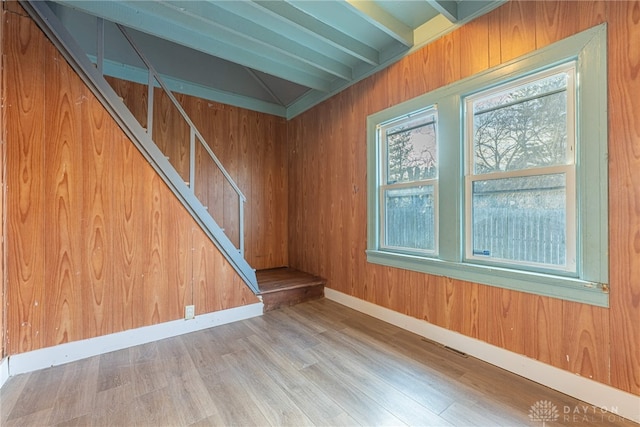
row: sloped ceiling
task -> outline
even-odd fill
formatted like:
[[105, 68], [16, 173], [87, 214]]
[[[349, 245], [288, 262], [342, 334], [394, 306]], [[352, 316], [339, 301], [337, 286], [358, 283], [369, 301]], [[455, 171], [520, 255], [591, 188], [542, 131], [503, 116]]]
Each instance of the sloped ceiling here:
[[143, 83], [147, 82], [146, 70], [142, 62], [128, 45], [115, 23], [129, 28], [132, 37], [172, 90], [216, 101], [290, 118], [308, 109], [359, 80], [386, 67], [411, 51], [502, 4], [504, 0], [294, 0], [261, 1], [241, 0], [179, 1], [100, 1], [57, 0], [50, 3], [51, 8], [88, 54], [95, 59], [98, 51], [104, 49], [104, 73]]

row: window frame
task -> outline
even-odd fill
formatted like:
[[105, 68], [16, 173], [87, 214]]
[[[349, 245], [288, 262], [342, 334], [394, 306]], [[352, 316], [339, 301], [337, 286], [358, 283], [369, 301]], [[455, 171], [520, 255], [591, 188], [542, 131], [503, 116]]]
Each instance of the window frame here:
[[[607, 67], [606, 24], [602, 24], [506, 63], [373, 114], [367, 118], [367, 165], [368, 195], [367, 262], [547, 296], [605, 307], [609, 305], [608, 290], [608, 256]], [[548, 69], [576, 60], [576, 197], [577, 220], [576, 227], [576, 272], [551, 272], [545, 269], [524, 270], [467, 259], [465, 255], [465, 151], [464, 100], [466, 96]], [[428, 257], [386, 250], [380, 246], [379, 234], [380, 220], [378, 213], [379, 199], [379, 149], [376, 139], [376, 128], [378, 124], [426, 107], [435, 105], [439, 114], [437, 127], [439, 176], [439, 202], [438, 257]]]
[[[509, 268], [520, 265], [526, 270], [564, 275], [577, 275], [579, 259], [576, 255], [577, 239], [577, 232], [576, 146], [578, 145], [576, 128], [577, 118], [576, 102], [577, 84], [576, 75], [577, 65], [576, 61], [567, 61], [555, 67], [546, 68], [525, 76], [503, 82], [489, 89], [483, 89], [463, 97], [461, 104], [463, 109], [462, 118], [464, 125], [465, 204], [464, 238], [465, 244], [464, 259], [472, 262]], [[474, 194], [472, 190], [474, 182], [533, 176], [547, 176], [556, 174], [565, 174], [566, 209], [565, 213], [566, 235], [566, 266], [555, 267], [549, 264], [533, 263], [525, 261], [514, 261], [477, 255], [473, 250], [473, 212], [472, 199]], [[549, 77], [560, 72], [567, 72], [567, 144], [564, 164], [534, 167], [514, 170], [483, 173], [476, 173], [474, 164], [473, 103], [476, 100]]]
[[[404, 181], [392, 183], [388, 182], [389, 169], [388, 148], [387, 140], [383, 136], [385, 129], [396, 126], [403, 121], [409, 121], [413, 118], [417, 118], [423, 116], [433, 116], [433, 122], [428, 122], [423, 125], [424, 127], [433, 123], [436, 137], [436, 147], [438, 143], [437, 129], [438, 117], [437, 108], [432, 105], [380, 123], [376, 127], [376, 137], [379, 153], [380, 151], [378, 170], [379, 175], [378, 179], [379, 203], [378, 207], [379, 223], [379, 229], [378, 229], [380, 245], [381, 249], [394, 252], [415, 254], [431, 257], [438, 256], [438, 174], [433, 178], [429, 178], [412, 181]], [[434, 221], [434, 250], [393, 246], [386, 243], [386, 201], [385, 192], [389, 190], [425, 187], [428, 186], [433, 187]], [[438, 166], [435, 172], [438, 172]]]

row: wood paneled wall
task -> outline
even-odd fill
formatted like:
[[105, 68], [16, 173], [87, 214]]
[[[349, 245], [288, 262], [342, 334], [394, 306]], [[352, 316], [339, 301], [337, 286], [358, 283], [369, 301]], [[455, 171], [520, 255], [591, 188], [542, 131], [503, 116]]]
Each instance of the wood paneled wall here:
[[[245, 209], [245, 257], [253, 268], [262, 269], [288, 265], [288, 244], [287, 239], [288, 225], [287, 208], [288, 174], [287, 166], [286, 123], [285, 119], [230, 106], [182, 94], [174, 94], [209, 146], [247, 198]], [[196, 156], [195, 193], [238, 248], [239, 241], [238, 197], [203, 148], [197, 143]], [[154, 94], [153, 139], [185, 181], [189, 181], [189, 127], [163, 91], [156, 87]], [[111, 78], [106, 78], [143, 127], [147, 128], [147, 86]]]
[[[6, 354], [13, 354], [182, 318], [185, 304], [195, 304], [197, 315], [258, 301], [117, 125], [38, 28], [25, 14], [3, 11], [4, 102], [7, 168], [6, 204], [7, 236]], [[225, 126], [219, 142], [224, 148], [223, 161], [229, 160], [240, 185], [253, 199], [247, 223], [252, 243], [247, 246], [255, 266], [274, 266], [286, 263], [286, 206], [282, 201], [287, 192], [286, 147], [279, 149], [279, 138], [285, 137], [285, 124], [277, 118], [190, 100], [203, 108], [198, 120], [213, 122], [232, 118], [236, 127]], [[268, 239], [276, 243], [266, 249]]]
[[[289, 258], [292, 266], [327, 278], [330, 288], [467, 335], [634, 394], [640, 393], [640, 160], [640, 1], [530, 1], [511, 1], [494, 11], [445, 36], [388, 68], [351, 87], [289, 123]], [[368, 115], [509, 60], [603, 22], [608, 22], [610, 246], [610, 308], [603, 308], [366, 263], [366, 119]]]
[[[4, 242], [6, 233], [5, 230], [5, 186], [6, 182], [5, 177], [5, 165], [6, 161], [5, 150], [5, 141], [4, 110], [0, 110], [0, 187], [3, 191], [0, 195], [0, 242]], [[4, 244], [0, 244], [0, 361], [5, 355], [5, 348], [4, 337], [6, 326], [6, 319], [4, 307], [6, 289], [5, 268], [6, 262], [4, 257], [5, 253]], [[0, 70], [4, 69], [4, 64], [2, 52], [4, 20], [0, 16]], [[4, 105], [5, 95], [5, 81], [0, 71], [0, 105]], [[0, 8], [0, 13], [2, 12], [2, 8]]]

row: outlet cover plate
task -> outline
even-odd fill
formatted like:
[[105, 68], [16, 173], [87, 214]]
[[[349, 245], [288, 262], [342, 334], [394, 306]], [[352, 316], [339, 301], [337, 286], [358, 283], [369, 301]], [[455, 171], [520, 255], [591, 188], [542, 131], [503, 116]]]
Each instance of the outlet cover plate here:
[[193, 305], [189, 305], [185, 306], [185, 320], [187, 320], [194, 319], [195, 315], [195, 306]]

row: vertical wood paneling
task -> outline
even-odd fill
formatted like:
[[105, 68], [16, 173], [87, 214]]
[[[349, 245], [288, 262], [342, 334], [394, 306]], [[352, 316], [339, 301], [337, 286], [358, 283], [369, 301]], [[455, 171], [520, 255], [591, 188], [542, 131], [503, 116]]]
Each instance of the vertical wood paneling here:
[[[502, 25], [503, 21], [502, 14], [503, 16], [502, 8], [499, 8], [486, 15], [485, 15], [488, 21], [488, 33], [487, 37], [488, 41], [489, 66], [493, 67], [498, 65], [502, 62], [501, 58], [502, 54], [502, 34], [503, 30]], [[480, 32], [477, 36], [480, 37], [484, 37], [484, 32]]]
[[45, 77], [42, 71], [45, 48], [45, 43], [29, 19], [19, 17], [12, 13], [4, 13], [5, 24], [3, 45], [4, 59], [3, 69], [4, 81], [13, 83], [6, 86], [7, 164], [11, 166], [7, 168], [7, 245], [9, 262], [7, 267], [7, 354], [13, 354], [42, 347], [43, 330], [44, 262], [44, 247], [42, 243], [44, 236], [44, 145], [40, 142], [44, 139], [45, 95]]
[[147, 251], [143, 257], [144, 263], [143, 278], [142, 282], [144, 299], [143, 311], [145, 324], [156, 324], [168, 319], [168, 307], [170, 303], [167, 299], [169, 296], [167, 291], [168, 277], [164, 262], [167, 256], [167, 247], [163, 245], [164, 235], [164, 227], [168, 226], [169, 212], [163, 211], [163, 183], [155, 174], [145, 181], [145, 192], [141, 195], [147, 208], [144, 212], [148, 217], [146, 228], [140, 231], [140, 237], [145, 244]]
[[530, 18], [535, 15], [537, 1], [515, 0], [509, 2], [502, 7], [498, 9], [501, 14], [500, 19], [500, 56], [501, 62], [506, 62], [531, 51], [536, 48], [536, 21]]
[[458, 37], [460, 44], [460, 58], [459, 62], [460, 68], [460, 78], [464, 78], [485, 70], [489, 67], [489, 32], [491, 29], [488, 14], [474, 20], [460, 28]]
[[84, 221], [83, 212], [83, 170], [82, 145], [76, 142], [82, 140], [82, 122], [81, 109], [74, 106], [84, 103], [82, 89], [69, 66], [51, 45], [47, 45], [45, 56], [45, 72], [48, 77], [45, 87], [46, 108], [45, 123], [50, 124], [45, 133], [44, 143], [46, 148], [45, 177], [45, 206], [50, 207], [45, 217], [45, 295], [45, 345], [50, 346], [84, 338], [83, 327], [82, 310], [73, 310], [73, 306], [83, 300], [82, 295], [83, 246], [81, 236]]
[[[2, 47], [6, 55], [2, 70], [2, 80], [14, 82], [5, 88], [3, 108], [7, 149], [7, 246], [9, 250], [7, 294], [7, 354], [15, 354], [67, 342], [182, 318], [185, 305], [194, 302], [193, 287], [194, 254], [191, 230], [198, 227], [180, 203], [110, 116], [30, 19], [11, 13], [4, 13]], [[215, 303], [198, 307], [198, 313], [229, 308], [258, 301], [210, 241], [204, 238], [197, 245], [208, 254], [201, 262], [207, 269], [213, 264], [214, 277], [205, 283], [208, 294], [215, 295]], [[143, 86], [119, 84], [132, 100]], [[236, 150], [235, 162], [239, 164], [251, 148], [248, 140], [242, 150]], [[165, 134], [173, 138], [173, 131], [165, 126]], [[132, 103], [142, 109], [144, 103]], [[247, 165], [243, 173], [253, 170]], [[182, 147], [177, 154], [184, 156]]]
[[[315, 205], [309, 205], [314, 212], [313, 217], [318, 231], [315, 235], [309, 236], [312, 240], [312, 245], [323, 258], [317, 259], [315, 270], [323, 277], [333, 270], [335, 280], [344, 281], [344, 268], [334, 268], [344, 257], [342, 246], [344, 235], [341, 222], [332, 221], [332, 217], [342, 218], [341, 205], [342, 196], [339, 192], [343, 172], [343, 146], [338, 146], [336, 156], [337, 161], [326, 165], [326, 168], [316, 170], [314, 182], [318, 186], [310, 196], [317, 201]], [[338, 122], [334, 112], [340, 108], [333, 103], [325, 103], [320, 110], [321, 112], [318, 122], [317, 132], [329, 140], [341, 137], [337, 134]], [[323, 159], [326, 155], [327, 144], [316, 144], [317, 149], [313, 151], [316, 159]]]
[[[265, 192], [269, 193], [268, 186], [262, 186], [263, 178], [254, 173], [250, 177], [251, 193], [248, 209], [246, 209], [247, 221], [245, 221], [247, 235], [245, 239], [246, 249], [246, 257], [254, 261], [254, 268], [261, 269], [265, 265], [269, 265], [268, 256], [265, 252], [267, 235], [266, 231], [268, 222], [273, 219], [264, 213], [265, 205], [270, 200], [266, 197]], [[264, 118], [260, 115], [256, 115], [249, 118], [248, 129], [249, 134], [247, 138], [252, 141], [256, 141], [265, 136], [265, 127]], [[269, 144], [251, 144], [251, 150], [250, 165], [253, 170], [264, 170], [265, 164], [265, 156], [263, 152], [264, 147]], [[256, 191], [263, 188], [266, 191]]]
[[[3, 359], [5, 355], [5, 339], [6, 321], [4, 308], [6, 304], [6, 250], [5, 246], [6, 238], [5, 204], [6, 196], [6, 180], [5, 175], [6, 153], [6, 139], [5, 116], [6, 110], [2, 107], [0, 110], [0, 188], [2, 188], [2, 194], [0, 194], [0, 243], [0, 283], [0, 359]], [[0, 69], [4, 68], [4, 47], [3, 43], [4, 37], [4, 22], [5, 20], [3, 7], [0, 7]], [[4, 77], [4, 73], [0, 73], [0, 105], [4, 106], [6, 101], [5, 90], [6, 83]]]
[[[251, 170], [255, 153], [251, 146], [251, 141], [253, 134], [251, 130], [253, 122], [254, 113], [243, 109], [237, 109], [238, 113], [238, 125], [239, 129], [238, 138], [238, 154], [240, 158], [245, 160], [239, 162], [238, 171], [238, 186], [249, 194], [254, 194], [253, 187], [253, 183]], [[257, 218], [254, 217], [255, 211], [249, 208], [245, 205], [244, 210], [244, 238], [243, 242], [245, 250], [245, 257], [252, 258], [252, 247], [251, 242], [254, 237], [253, 231], [251, 225]], [[259, 269], [255, 265], [254, 269]]]
[[99, 336], [113, 330], [113, 304], [112, 285], [114, 280], [113, 273], [113, 254], [112, 245], [113, 237], [111, 195], [113, 191], [112, 185], [114, 178], [110, 165], [113, 161], [111, 148], [114, 138], [113, 126], [109, 126], [109, 115], [98, 101], [87, 88], [83, 88], [82, 109], [82, 141], [83, 175], [82, 184], [83, 204], [82, 213], [84, 220], [81, 225], [83, 252], [86, 261], [82, 270], [81, 281], [84, 286], [82, 292], [83, 307], [87, 308], [83, 317], [84, 331], [84, 338]]
[[343, 199], [341, 201], [343, 213], [342, 219], [332, 215], [331, 221], [335, 230], [338, 223], [342, 224], [344, 237], [342, 243], [344, 254], [341, 261], [345, 265], [341, 269], [345, 271], [344, 283], [350, 290], [365, 274], [363, 260], [360, 254], [366, 251], [366, 221], [362, 221], [359, 214], [366, 205], [366, 186], [360, 186], [358, 177], [362, 176], [363, 168], [366, 170], [366, 131], [363, 126], [352, 126], [353, 121], [363, 116], [366, 104], [356, 98], [354, 90], [351, 88], [344, 92], [341, 98], [341, 106], [336, 112], [336, 116], [340, 118], [340, 134], [353, 143], [344, 144], [342, 157], [345, 173], [341, 192]]
[[[238, 136], [240, 133], [238, 116], [237, 111], [234, 107], [224, 106], [223, 127], [225, 130], [225, 136], [222, 140], [222, 153], [221, 160], [227, 171], [237, 182], [239, 175], [239, 145]], [[232, 186], [226, 183], [223, 187], [224, 219], [223, 221], [226, 234], [237, 247], [239, 247], [239, 223], [238, 214], [239, 204], [238, 197]]]
[[[579, 23], [579, 30], [581, 31], [592, 27], [607, 21], [609, 14], [608, 12], [610, 1], [591, 0], [586, 1], [577, 1], [575, 6], [580, 8], [580, 12], [577, 20]], [[627, 42], [623, 40], [619, 40], [615, 43], [622, 44]], [[564, 23], [558, 23], [558, 25], [564, 25]], [[573, 18], [575, 20], [575, 14]]]
[[[304, 218], [300, 210], [303, 202], [302, 197], [303, 189], [306, 185], [303, 181], [303, 171], [301, 166], [303, 165], [303, 146], [301, 132], [300, 119], [294, 119], [287, 124], [287, 144], [288, 192], [287, 197], [288, 215], [289, 219], [287, 228], [288, 242], [288, 250], [287, 254], [290, 265], [301, 266], [301, 262], [300, 255], [302, 251], [301, 239], [304, 234], [302, 231], [302, 222]], [[337, 284], [334, 286], [341, 286]]]
[[536, 27], [536, 46], [540, 48], [552, 43], [560, 40], [578, 32], [579, 25], [579, 21], [573, 17], [574, 11], [578, 8], [585, 8], [582, 1], [578, 3], [569, 1], [541, 1], [536, 3], [536, 15], [540, 23]]
[[240, 283], [238, 277], [228, 263], [211, 244], [200, 228], [192, 227], [193, 254], [193, 300], [196, 310], [196, 314], [200, 314], [257, 302], [258, 300], [247, 287]]
[[497, 346], [519, 353], [524, 353], [524, 342], [527, 338], [527, 334], [533, 332], [527, 329], [528, 321], [524, 321], [524, 311], [527, 301], [530, 300], [530, 295], [506, 289], [492, 287], [485, 290], [488, 297], [487, 315], [488, 321], [488, 342]]
[[606, 384], [610, 384], [609, 373], [609, 355], [607, 349], [611, 346], [609, 331], [609, 311], [603, 308], [565, 301], [563, 301], [563, 316], [562, 323], [564, 330], [563, 347], [569, 371]]
[[486, 305], [482, 304], [480, 298], [480, 285], [468, 282], [462, 282], [461, 286], [463, 290], [463, 297], [461, 303], [463, 310], [455, 309], [458, 311], [462, 311], [462, 323], [459, 332], [468, 336], [475, 338], [479, 338], [482, 331], [487, 331], [487, 324], [481, 322], [480, 312], [486, 310]]
[[610, 145], [609, 149], [610, 245], [610, 284], [611, 372], [611, 385], [640, 395], [640, 172], [640, 78], [640, 1], [627, 2], [610, 3], [609, 34], [609, 119]]
[[[192, 234], [190, 230], [193, 226], [193, 222], [185, 208], [174, 198], [166, 187], [163, 191], [161, 210], [165, 216], [162, 238], [162, 245], [165, 249], [166, 288], [167, 314], [163, 321], [184, 317], [184, 305], [191, 304], [192, 295], [191, 286], [192, 262]], [[209, 239], [208, 245], [214, 246]]]
[[[288, 259], [288, 232], [289, 216], [287, 207], [289, 189], [288, 166], [287, 125], [286, 120], [276, 117], [270, 117], [267, 135], [273, 134], [273, 154], [271, 166], [268, 170], [273, 174], [271, 182], [273, 186], [269, 186], [266, 191], [269, 195], [268, 213], [266, 214], [269, 218], [269, 238], [265, 243], [270, 253], [268, 266], [285, 266], [289, 264]], [[254, 221], [259, 212], [252, 209], [250, 218]], [[252, 141], [260, 140], [256, 137]]]
[[146, 244], [139, 232], [146, 229], [147, 218], [141, 214], [147, 208], [144, 203], [144, 182], [153, 175], [141, 155], [122, 133], [113, 130], [114, 137], [110, 148], [112, 152], [113, 184], [112, 222], [113, 230], [113, 251], [112, 255], [113, 273], [112, 293], [113, 297], [113, 330], [117, 332], [143, 326], [145, 322], [142, 308], [144, 299], [143, 293], [144, 255], [147, 250]]
[[[638, 2], [543, 2], [511, 1], [346, 90], [289, 122], [289, 258], [292, 265], [315, 274], [324, 273], [331, 288], [430, 322], [635, 394], [640, 394], [640, 355], [636, 347], [640, 339], [640, 256], [640, 124], [640, 106], [634, 94], [640, 92], [640, 46], [633, 42], [639, 38], [640, 7]], [[611, 270], [611, 308], [606, 309], [477, 284], [453, 280], [371, 264], [366, 262], [366, 173], [366, 119], [368, 115], [456, 80], [478, 73], [600, 23], [609, 22], [609, 86]], [[319, 208], [318, 203], [327, 203], [328, 209]], [[356, 196], [357, 188], [364, 194]]]
[[528, 300], [530, 301], [524, 308], [523, 318], [530, 323], [530, 329], [524, 343], [524, 354], [540, 361], [554, 366], [566, 368], [567, 364], [565, 355], [563, 352], [564, 323], [558, 322], [558, 319], [563, 319], [563, 301], [558, 299], [539, 296], [533, 296]]
[[[281, 118], [232, 107], [185, 95], [178, 95], [179, 101], [209, 145], [248, 199], [245, 205], [245, 257], [254, 268], [259, 269], [288, 265], [288, 215], [286, 211], [289, 180], [287, 162], [287, 123]], [[236, 194], [201, 146], [196, 144], [196, 166], [195, 193], [218, 223], [238, 245], [238, 200]], [[169, 105], [166, 96], [158, 94], [154, 104], [154, 139], [170, 160], [177, 156], [181, 175], [188, 177], [187, 146], [183, 143], [175, 144], [179, 135], [187, 134], [176, 109]], [[146, 120], [146, 86], [111, 78], [107, 78], [111, 85], [139, 120]], [[178, 122], [179, 131], [172, 129], [174, 122]]]
[[138, 122], [143, 128], [147, 129], [147, 119], [148, 93], [147, 86], [133, 83], [107, 76], [104, 77], [117, 94], [121, 97], [124, 104], [134, 116]]
[[[189, 149], [190, 133], [188, 125], [165, 92], [157, 87], [154, 92], [153, 125], [153, 131], [152, 136], [154, 141], [185, 182], [189, 181]], [[179, 101], [182, 99], [182, 95], [175, 94]]]

